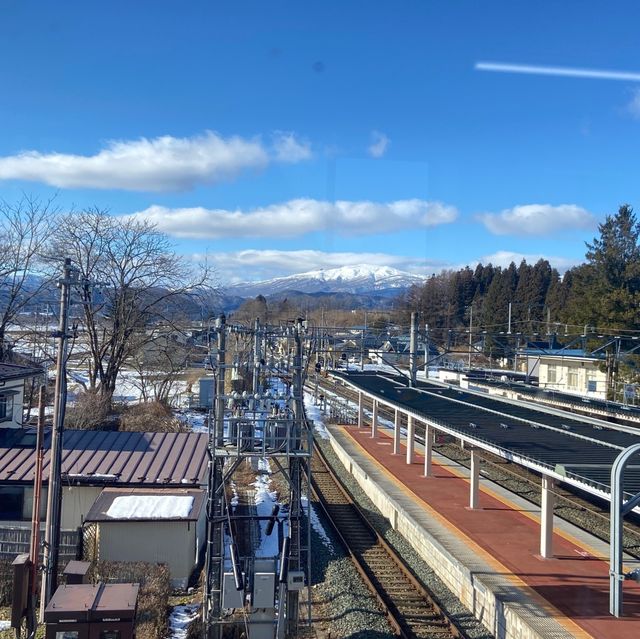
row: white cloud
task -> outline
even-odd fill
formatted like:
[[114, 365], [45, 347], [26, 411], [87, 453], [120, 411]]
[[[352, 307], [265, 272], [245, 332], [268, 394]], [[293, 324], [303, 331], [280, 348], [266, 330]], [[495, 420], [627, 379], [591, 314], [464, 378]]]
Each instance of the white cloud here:
[[368, 151], [371, 156], [375, 158], [379, 158], [383, 156], [386, 152], [390, 143], [390, 139], [383, 133], [374, 130], [371, 134], [372, 140], [372, 144], [368, 147]]
[[610, 80], [633, 81], [640, 82], [640, 73], [614, 70], [604, 70], [567, 67], [528, 65], [496, 62], [478, 62], [474, 65], [476, 70], [508, 73], [557, 76], [577, 78], [600, 79]]
[[[262, 280], [315, 270], [367, 264], [378, 266], [389, 266], [420, 275], [427, 275], [441, 270], [445, 265], [439, 262], [433, 262], [417, 257], [401, 256], [375, 252], [335, 252], [331, 253], [310, 249], [288, 251], [247, 249], [235, 252], [215, 253], [206, 256], [207, 262], [214, 267], [220, 280], [229, 283], [251, 280]], [[194, 255], [193, 260], [201, 261], [204, 256]]]
[[312, 155], [311, 147], [308, 141], [302, 141], [298, 140], [293, 132], [288, 132], [278, 131], [274, 133], [273, 142], [273, 147], [275, 154], [275, 159], [280, 162], [287, 163], [296, 163], [301, 161], [310, 159]]
[[442, 203], [414, 199], [383, 203], [364, 201], [338, 201], [334, 203], [310, 199], [296, 199], [281, 203], [245, 211], [238, 210], [208, 209], [201, 207], [172, 209], [155, 205], [132, 215], [151, 221], [162, 231], [175, 237], [207, 239], [261, 237], [295, 237], [308, 233], [331, 230], [342, 235], [365, 235], [390, 232], [413, 228], [434, 226], [454, 221], [458, 214], [456, 208]]
[[224, 138], [211, 130], [199, 135], [186, 138], [167, 136], [126, 141], [109, 141], [104, 149], [91, 156], [25, 151], [13, 156], [0, 157], [0, 180], [15, 179], [41, 182], [61, 188], [89, 188], [152, 191], [179, 191], [189, 189], [199, 184], [215, 184], [235, 178], [241, 171], [262, 169], [272, 162], [298, 162], [311, 156], [307, 145], [298, 142], [292, 133], [276, 134], [273, 149], [267, 149], [259, 138], [248, 139], [237, 136]]
[[593, 214], [576, 205], [570, 204], [555, 206], [547, 204], [532, 204], [518, 206], [504, 210], [497, 214], [488, 213], [477, 216], [490, 232], [499, 235], [540, 236], [551, 235], [560, 231], [594, 227], [596, 220]]
[[578, 259], [572, 259], [555, 256], [549, 256], [541, 254], [525, 254], [503, 250], [484, 256], [477, 261], [485, 265], [490, 263], [495, 266], [508, 267], [513, 262], [518, 266], [523, 259], [529, 264], [533, 265], [541, 259], [546, 260], [561, 273], [582, 262]]
[[640, 119], [640, 89], [635, 89], [632, 94], [632, 98], [631, 99], [626, 106], [627, 112], [631, 114], [635, 119]]

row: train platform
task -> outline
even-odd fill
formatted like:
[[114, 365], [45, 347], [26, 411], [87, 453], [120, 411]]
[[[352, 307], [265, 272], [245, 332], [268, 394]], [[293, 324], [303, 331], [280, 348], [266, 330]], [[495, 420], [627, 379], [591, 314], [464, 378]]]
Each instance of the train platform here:
[[404, 449], [394, 456], [391, 437], [385, 429], [379, 429], [377, 438], [371, 438], [371, 427], [329, 426], [329, 431], [339, 445], [377, 485], [433, 539], [468, 570], [473, 581], [474, 576], [493, 591], [502, 606], [513, 610], [537, 636], [549, 638], [635, 639], [640, 631], [640, 584], [631, 581], [624, 584], [624, 617], [616, 618], [609, 614], [609, 583], [608, 544], [555, 517], [552, 559], [539, 557], [540, 529], [539, 508], [487, 480], [482, 480], [479, 508], [468, 509], [469, 496], [468, 469], [434, 453], [431, 477], [423, 476], [424, 459], [417, 446], [413, 464], [407, 465]]

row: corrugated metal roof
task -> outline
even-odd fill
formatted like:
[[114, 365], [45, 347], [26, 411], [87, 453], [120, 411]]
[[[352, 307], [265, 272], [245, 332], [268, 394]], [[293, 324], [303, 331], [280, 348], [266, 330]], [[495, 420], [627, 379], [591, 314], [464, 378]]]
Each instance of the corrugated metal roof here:
[[[207, 452], [207, 435], [203, 433], [161, 433], [66, 430], [63, 437], [62, 468], [64, 482], [112, 485], [128, 485], [199, 486], [205, 483], [208, 457]], [[0, 429], [0, 482], [32, 482], [34, 478], [35, 462], [35, 430], [31, 428], [21, 429]], [[43, 481], [48, 481], [50, 462], [50, 433], [46, 433], [44, 444], [45, 452], [43, 468]]]
[[24, 366], [2, 362], [0, 365], [0, 381], [7, 380], [27, 378], [42, 374], [44, 371], [40, 368]]

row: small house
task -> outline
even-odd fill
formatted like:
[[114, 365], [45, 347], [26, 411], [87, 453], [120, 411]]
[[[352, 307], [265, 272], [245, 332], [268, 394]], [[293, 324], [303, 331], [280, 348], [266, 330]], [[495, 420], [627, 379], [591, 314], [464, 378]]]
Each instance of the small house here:
[[527, 348], [520, 352], [518, 356], [526, 358], [526, 371], [529, 378], [538, 378], [538, 385], [544, 389], [560, 391], [572, 394], [600, 399], [607, 399], [607, 376], [603, 366], [604, 357], [590, 354], [581, 349], [570, 349], [564, 348], [542, 349]]

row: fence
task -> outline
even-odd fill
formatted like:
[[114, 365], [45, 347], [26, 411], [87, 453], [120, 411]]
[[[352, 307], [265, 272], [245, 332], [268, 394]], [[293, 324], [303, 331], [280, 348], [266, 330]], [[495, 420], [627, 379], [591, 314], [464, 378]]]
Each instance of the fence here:
[[[30, 549], [30, 528], [25, 528], [0, 525], [0, 559], [8, 560], [12, 560], [19, 554], [28, 553]], [[61, 531], [59, 553], [59, 564], [63, 566], [69, 561], [81, 558], [82, 546], [82, 540], [80, 528], [77, 530], [65, 530]], [[41, 532], [40, 557], [42, 561], [42, 540], [45, 534]]]

